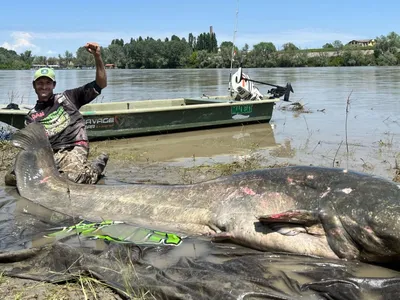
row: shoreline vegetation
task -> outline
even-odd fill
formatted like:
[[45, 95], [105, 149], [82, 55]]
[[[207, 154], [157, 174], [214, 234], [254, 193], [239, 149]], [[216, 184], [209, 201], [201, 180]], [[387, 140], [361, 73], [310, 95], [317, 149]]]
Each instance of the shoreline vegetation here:
[[[169, 38], [155, 40], [151, 37], [131, 39], [126, 42], [122, 39], [115, 39], [106, 47], [102, 47], [103, 60], [108, 68], [131, 69], [165, 69], [188, 68], [230, 68], [232, 60], [234, 67], [257, 68], [290, 67], [322, 67], [355, 66], [391, 66], [400, 64], [400, 37], [397, 33], [392, 32], [385, 36], [376, 37], [374, 46], [345, 45], [339, 40], [327, 43], [318, 49], [301, 49], [289, 41], [278, 48], [271, 42], [261, 42], [251, 47], [247, 44], [241, 49], [235, 48], [232, 42], [224, 41], [218, 44], [215, 32], [201, 34], [195, 38], [191, 32], [186, 39], [173, 35]], [[19, 54], [14, 51], [0, 47], [0, 69], [17, 70], [36, 68], [40, 66], [51, 66], [64, 69], [89, 68], [94, 67], [94, 61], [92, 56], [86, 52], [84, 47], [78, 48], [75, 55], [68, 51], [57, 57], [35, 56], [30, 49]]]

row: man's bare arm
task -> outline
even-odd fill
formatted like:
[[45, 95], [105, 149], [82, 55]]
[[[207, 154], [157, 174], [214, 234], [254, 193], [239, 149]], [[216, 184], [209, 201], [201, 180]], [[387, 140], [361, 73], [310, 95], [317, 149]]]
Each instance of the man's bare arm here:
[[104, 64], [101, 57], [101, 50], [100, 46], [96, 43], [92, 42], [90, 42], [85, 45], [85, 47], [89, 53], [93, 54], [95, 60], [96, 68], [96, 78], [95, 80], [97, 85], [102, 89], [106, 87], [107, 85], [107, 78], [105, 69]]

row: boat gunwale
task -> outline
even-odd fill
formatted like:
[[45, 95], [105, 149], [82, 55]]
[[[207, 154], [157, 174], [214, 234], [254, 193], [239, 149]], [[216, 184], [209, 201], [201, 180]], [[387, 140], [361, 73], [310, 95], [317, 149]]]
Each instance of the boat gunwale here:
[[227, 107], [238, 106], [242, 105], [255, 104], [257, 105], [274, 103], [279, 101], [265, 100], [259, 100], [255, 101], [243, 101], [237, 102], [211, 103], [193, 104], [177, 106], [154, 107], [144, 108], [137, 108], [118, 110], [113, 110], [89, 111], [85, 110], [80, 113], [85, 116], [99, 115], [120, 114], [118, 115], [124, 114], [147, 113], [155, 112], [172, 111], [187, 110], [191, 110], [201, 108]]
[[[280, 101], [279, 97], [271, 99], [241, 101], [227, 100], [223, 102], [206, 103], [194, 104], [173, 105], [161, 107], [154, 106], [154, 107], [139, 108], [135, 108], [112, 110], [89, 110], [92, 105], [111, 106], [115, 104], [137, 104], [138, 101], [111, 102], [103, 103], [90, 103], [84, 106], [84, 110], [80, 111], [83, 116], [109, 115], [116, 114], [129, 114], [142, 113], [161, 112], [165, 111], [190, 110], [201, 108], [228, 107], [253, 104], [251, 105], [272, 104]], [[17, 110], [9, 109], [5, 109], [0, 107], [0, 114], [6, 113], [5, 114], [21, 115], [25, 115], [30, 111], [27, 109], [21, 109]], [[172, 101], [176, 102], [181, 101], [185, 101], [185, 99], [191, 100], [191, 98], [178, 98], [174, 99], [168, 99], [146, 100], [140, 100], [141, 102]], [[207, 102], [207, 97], [203, 99]]]

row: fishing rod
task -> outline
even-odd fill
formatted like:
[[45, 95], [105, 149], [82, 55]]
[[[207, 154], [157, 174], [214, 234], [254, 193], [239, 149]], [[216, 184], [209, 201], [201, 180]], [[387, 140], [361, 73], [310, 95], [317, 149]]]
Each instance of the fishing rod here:
[[230, 73], [229, 78], [228, 89], [232, 97], [233, 90], [232, 92], [232, 82], [231, 84], [232, 76], [232, 71], [234, 58], [235, 52], [235, 42], [237, 30], [238, 22], [239, 4], [239, 0], [237, 0], [237, 5], [235, 21], [235, 24], [233, 38], [232, 44], [233, 43], [232, 47], [231, 58]]

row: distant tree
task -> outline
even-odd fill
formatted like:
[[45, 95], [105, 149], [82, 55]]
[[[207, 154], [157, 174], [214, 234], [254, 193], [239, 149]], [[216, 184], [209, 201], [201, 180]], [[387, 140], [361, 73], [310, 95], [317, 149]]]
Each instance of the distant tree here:
[[[253, 51], [257, 53], [257, 54], [266, 55], [268, 56], [270, 54], [277, 51], [275, 45], [271, 42], [262, 42], [253, 46]], [[294, 46], [293, 43], [292, 45]]]
[[375, 49], [378, 51], [385, 52], [389, 52], [395, 54], [399, 52], [400, 48], [400, 36], [394, 32], [390, 32], [387, 36], [383, 36], [376, 38], [376, 42]]
[[[120, 68], [218, 68], [235, 67], [240, 65], [244, 67], [289, 67], [312, 66], [348, 66], [371, 65], [400, 65], [400, 38], [394, 31], [385, 36], [377, 37], [373, 55], [364, 49], [348, 45], [344, 46], [341, 41], [337, 40], [331, 43], [327, 43], [322, 46], [323, 49], [333, 49], [337, 52], [333, 56], [326, 52], [306, 51], [294, 51], [300, 49], [290, 42], [283, 45], [283, 51], [277, 51], [275, 45], [269, 42], [262, 42], [253, 46], [250, 52], [248, 43], [240, 50], [230, 41], [221, 42], [219, 49], [215, 32], [205, 32], [196, 37], [191, 33], [186, 37], [180, 38], [176, 35], [163, 39], [148, 37], [130, 38], [129, 43], [125, 43], [121, 38], [113, 39], [108, 47], [102, 49], [103, 60], [107, 63], [114, 63]], [[51, 64], [57, 61], [64, 66], [70, 65], [72, 61], [75, 65], [88, 66], [94, 66], [93, 56], [88, 53], [84, 47], [79, 48], [76, 53], [76, 58], [68, 51], [56, 58], [48, 58], [44, 56], [33, 56], [30, 50], [20, 54], [0, 47], [0, 69], [22, 69], [30, 68], [29, 62], [37, 64]]]
[[30, 62], [34, 59], [31, 55], [30, 51], [18, 55], [15, 51], [6, 49], [2, 47], [0, 47], [0, 69], [27, 69], [31, 67], [31, 63]]
[[35, 56], [34, 61], [33, 59], [33, 64], [37, 64], [46, 65], [47, 63], [47, 57], [45, 56]]
[[249, 52], [246, 56], [246, 58], [245, 63], [250, 65], [252, 67], [266, 67], [270, 58], [272, 53], [276, 52], [276, 47], [270, 42], [262, 42], [255, 45], [253, 45], [253, 50]]
[[32, 52], [30, 50], [26, 50], [24, 53], [20, 54], [20, 56], [23, 62], [29, 65], [31, 65], [33, 61], [34, 57], [32, 56]]
[[180, 41], [180, 38], [178, 36], [174, 35], [171, 36], [171, 41]]
[[271, 42], [262, 42], [255, 45], [253, 45], [253, 50], [249, 53], [247, 57], [246, 57], [248, 61], [251, 61], [252, 66], [257, 67], [267, 67], [269, 63], [268, 61], [271, 59], [271, 55], [277, 51], [275, 45]]
[[193, 68], [198, 68], [199, 66], [198, 56], [198, 52], [197, 51], [193, 51], [189, 58], [188, 59], [188, 67]]
[[74, 58], [73, 55], [73, 53], [72, 53], [67, 50], [64, 55], [66, 64], [68, 65], [66, 66], [70, 65]]
[[114, 41], [113, 39], [111, 43], [112, 45], [114, 44], [122, 46], [124, 46], [124, 42], [123, 39], [114, 39]]
[[[222, 61], [221, 64], [225, 67], [230, 67], [232, 60], [236, 62], [238, 65], [240, 61], [240, 57], [238, 57], [238, 49], [232, 42], [228, 41], [225, 41], [221, 43], [219, 53]], [[233, 58], [232, 56], [233, 53]]]
[[328, 66], [329, 62], [329, 58], [327, 53], [325, 52], [320, 52], [315, 55], [308, 58], [308, 62], [306, 63], [310, 66], [315, 67], [323, 67]]
[[217, 35], [213, 32], [210, 36], [210, 52], [216, 53], [218, 50], [218, 44], [216, 36]]
[[79, 47], [76, 53], [76, 65], [81, 66], [87, 67], [91, 67], [95, 66], [95, 63], [93, 55], [92, 55], [87, 51], [85, 47]]
[[122, 47], [120, 42], [109, 45], [105, 51], [104, 49], [104, 57], [105, 63], [109, 63], [114, 64], [119, 68], [124, 68], [126, 63], [125, 56], [124, 47], [123, 45]]
[[289, 43], [285, 43], [282, 47], [284, 52], [285, 51], [286, 52], [299, 50], [299, 48], [292, 43], [291, 42], [287, 42]]
[[239, 66], [240, 58], [238, 55], [238, 48], [234, 46], [232, 42], [228, 41], [225, 41], [220, 44], [219, 49], [218, 56], [219, 58], [218, 65], [221, 65], [221, 68], [229, 68], [231, 64], [231, 62], [236, 62], [237, 66], [238, 64]]
[[[295, 66], [295, 56], [293, 55], [293, 51], [295, 50], [284, 50], [284, 51], [278, 58], [278, 62], [277, 62], [279, 67], [291, 67]], [[290, 47], [289, 49], [291, 49]]]
[[163, 44], [165, 52], [164, 56], [167, 61], [167, 66], [165, 67], [172, 68], [180, 68], [184, 67], [189, 59], [192, 52], [192, 50], [189, 44], [184, 40], [172, 40], [164, 45]]
[[192, 49], [193, 51], [195, 47], [196, 42], [195, 39], [195, 38], [192, 33], [189, 33], [188, 39], [188, 43], [189, 45]]
[[58, 56], [58, 62], [59, 66], [63, 68], [66, 67], [66, 62], [64, 57], [60, 54]]
[[198, 67], [201, 68], [208, 68], [210, 65], [210, 54], [205, 50], [201, 50], [197, 52], [197, 58], [199, 65]]
[[59, 63], [59, 62], [58, 58], [54, 57], [49, 57], [47, 60], [47, 64], [50, 65], [55, 65]]
[[362, 52], [361, 50], [355, 50], [351, 48], [348, 48], [343, 51], [342, 59], [343, 57], [343, 65], [348, 66], [360, 66], [364, 64], [365, 62], [365, 57], [366, 57]]
[[196, 44], [194, 48], [194, 49], [198, 51], [203, 50], [207, 50], [205, 51], [216, 53], [218, 49], [218, 44], [215, 33], [209, 34], [211, 33], [202, 33], [197, 37], [196, 42]]
[[334, 47], [331, 43], [327, 43], [323, 45], [322, 48], [325, 49], [333, 49]]
[[337, 51], [341, 50], [343, 47], [343, 43], [341, 41], [337, 40], [335, 40], [332, 44], [333, 48]]
[[233, 47], [233, 43], [229, 41], [225, 41], [221, 43], [220, 48], [228, 48], [232, 49]]
[[394, 32], [390, 32], [387, 36], [383, 36], [376, 38], [376, 42], [375, 46], [374, 55], [377, 60], [378, 64], [383, 65], [395, 65], [400, 64], [400, 36]]

